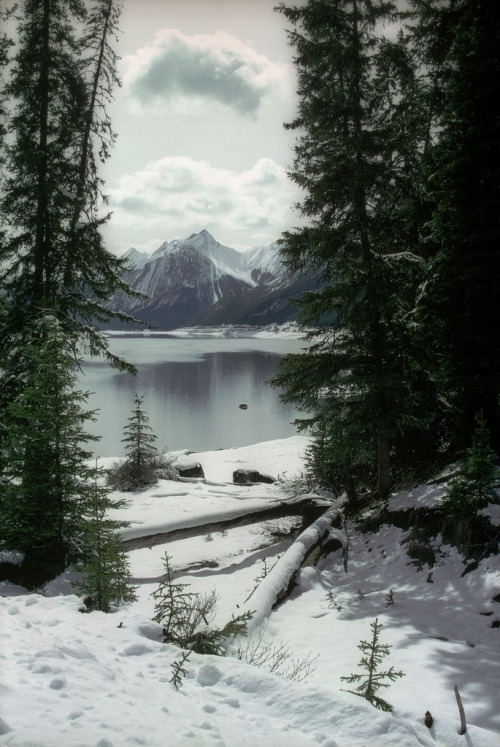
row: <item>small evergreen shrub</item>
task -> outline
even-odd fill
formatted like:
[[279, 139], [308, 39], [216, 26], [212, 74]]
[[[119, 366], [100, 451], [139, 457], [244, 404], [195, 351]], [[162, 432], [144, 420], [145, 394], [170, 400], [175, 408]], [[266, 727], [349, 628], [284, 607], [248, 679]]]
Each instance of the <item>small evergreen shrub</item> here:
[[127, 578], [130, 574], [128, 559], [120, 537], [117, 532], [118, 528], [125, 525], [108, 518], [108, 509], [121, 507], [125, 502], [110, 499], [108, 489], [98, 483], [99, 472], [96, 467], [94, 474], [94, 487], [81, 503], [80, 535], [78, 545], [78, 558], [75, 563], [75, 569], [83, 574], [82, 580], [73, 583], [86, 598], [85, 603], [88, 610], [99, 610], [109, 613], [113, 607], [121, 603], [131, 602], [136, 599], [135, 589], [127, 583]]
[[392, 666], [387, 670], [379, 672], [379, 667], [384, 657], [389, 654], [390, 645], [380, 643], [379, 634], [382, 627], [377, 618], [371, 625], [373, 634], [371, 641], [361, 641], [358, 648], [364, 653], [358, 666], [366, 671], [366, 674], [362, 673], [353, 674], [347, 677], [342, 676], [340, 679], [350, 684], [355, 683], [360, 683], [356, 689], [346, 691], [364, 698], [378, 709], [388, 712], [392, 711], [393, 707], [376, 693], [381, 688], [388, 688], [390, 683], [385, 680], [394, 681], [398, 678], [405, 676], [403, 672], [395, 672]]
[[443, 536], [458, 547], [468, 556], [474, 555], [474, 546], [480, 546], [488, 537], [488, 521], [477, 513], [487, 506], [489, 502], [498, 502], [498, 497], [493, 488], [496, 472], [494, 461], [495, 454], [490, 445], [490, 434], [484, 419], [480, 413], [476, 418], [476, 426], [471, 447], [467, 451], [466, 459], [460, 464], [460, 473], [451, 483], [443, 507], [445, 513], [443, 529]]
[[169, 682], [173, 684], [176, 689], [178, 690], [182, 684], [182, 682], [188, 671], [183, 666], [189, 659], [191, 652], [183, 652], [181, 659], [173, 662], [171, 667], [172, 671], [172, 676]]
[[210, 654], [224, 656], [228, 653], [226, 647], [228, 639], [246, 635], [248, 622], [251, 618], [253, 613], [249, 611], [234, 617], [221, 629], [212, 628], [210, 624], [214, 617], [218, 597], [215, 591], [205, 595], [201, 595], [184, 591], [189, 585], [174, 582], [173, 573], [170, 563], [170, 557], [165, 553], [165, 576], [159, 587], [151, 594], [156, 601], [153, 620], [163, 625], [164, 643], [171, 643], [185, 649], [192, 650], [200, 654]]
[[498, 500], [492, 488], [496, 472], [494, 462], [495, 454], [490, 445], [490, 434], [483, 417], [479, 414], [476, 418], [477, 424], [471, 447], [467, 451], [466, 459], [461, 463], [461, 472], [451, 483], [445, 503], [446, 508], [455, 516], [465, 520], [476, 515], [478, 510], [485, 507], [489, 502]]
[[124, 437], [122, 438], [127, 454], [125, 461], [114, 466], [108, 473], [108, 485], [117, 490], [128, 492], [144, 489], [154, 484], [160, 479], [178, 479], [178, 474], [166, 457], [159, 455], [154, 444], [157, 439], [149, 423], [149, 418], [143, 407], [144, 395], [135, 394], [135, 405], [127, 424], [124, 428]]

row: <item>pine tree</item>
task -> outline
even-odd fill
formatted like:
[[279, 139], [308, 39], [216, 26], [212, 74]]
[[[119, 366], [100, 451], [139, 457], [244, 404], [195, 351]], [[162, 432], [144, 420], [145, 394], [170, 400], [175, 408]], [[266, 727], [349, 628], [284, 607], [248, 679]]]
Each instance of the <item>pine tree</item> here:
[[471, 445], [467, 451], [466, 459], [461, 463], [461, 472], [452, 482], [446, 498], [446, 508], [452, 515], [454, 521], [457, 517], [466, 522], [474, 519], [480, 509], [486, 507], [489, 502], [496, 502], [497, 499], [492, 488], [496, 471], [494, 462], [495, 454], [490, 445], [490, 432], [481, 413], [476, 418], [476, 428]]
[[149, 418], [143, 407], [144, 396], [134, 393], [135, 405], [131, 415], [128, 419], [128, 424], [124, 428], [122, 441], [125, 445], [127, 457], [123, 463], [109, 473], [109, 484], [118, 489], [127, 490], [135, 490], [142, 489], [156, 482], [158, 478], [158, 469], [162, 464], [154, 444], [156, 437], [149, 423]]
[[[0, 203], [0, 361], [0, 421], [6, 426], [0, 430], [0, 452], [13, 461], [7, 467], [7, 486], [2, 501], [6, 539], [29, 551], [31, 562], [39, 555], [42, 576], [51, 567], [60, 569], [68, 550], [65, 496], [71, 489], [54, 487], [58, 482], [58, 456], [46, 457], [52, 446], [53, 422], [41, 412], [31, 413], [40, 403], [36, 399], [36, 385], [42, 391], [51, 383], [43, 378], [44, 352], [33, 348], [41, 332], [32, 332], [47, 309], [59, 325], [57, 333], [64, 336], [64, 346], [54, 352], [53, 367], [68, 374], [60, 389], [70, 399], [71, 370], [69, 345], [73, 350], [73, 360], [83, 346], [93, 355], [100, 354], [119, 369], [135, 371], [134, 367], [108, 350], [107, 340], [93, 325], [117, 315], [106, 310], [106, 303], [116, 290], [128, 290], [121, 277], [122, 262], [105, 250], [100, 231], [107, 218], [99, 214], [104, 197], [96, 166], [107, 159], [114, 137], [106, 108], [116, 84], [116, 56], [109, 44], [117, 32], [120, 0], [22, 0], [16, 11], [17, 35], [15, 53], [0, 93], [0, 105], [7, 116], [0, 137], [5, 139], [1, 160], [2, 196]], [[77, 450], [73, 483], [86, 483], [87, 473]], [[40, 535], [33, 548], [25, 548], [30, 531]], [[5, 60], [8, 41], [0, 41], [0, 68]], [[29, 432], [31, 417], [38, 418], [37, 435]], [[53, 482], [44, 499], [41, 486]], [[53, 562], [42, 558], [49, 547]], [[49, 508], [46, 521], [42, 516], [45, 503]], [[23, 488], [18, 505], [16, 496], [20, 484]], [[51, 514], [55, 524], [51, 530], [48, 521]], [[16, 529], [11, 517], [21, 519]]]
[[[2, 95], [9, 103], [5, 129], [8, 136], [5, 147], [3, 196], [0, 202], [0, 221], [4, 236], [0, 246], [0, 283], [6, 311], [0, 334], [0, 357], [10, 361], [11, 369], [2, 371], [0, 409], [16, 396], [16, 384], [26, 367], [22, 354], [25, 332], [43, 308], [51, 308], [78, 345], [86, 345], [92, 354], [101, 354], [120, 369], [135, 370], [132, 366], [109, 352], [107, 340], [92, 324], [117, 315], [106, 310], [105, 304], [116, 290], [128, 290], [120, 276], [124, 263], [105, 250], [99, 230], [107, 218], [99, 217], [102, 184], [97, 175], [97, 160], [107, 158], [113, 137], [105, 107], [111, 98], [113, 85], [116, 81], [115, 58], [109, 46], [110, 35], [115, 34], [119, 7], [115, 0], [95, 0], [89, 14], [82, 0], [24, 0], [19, 10], [16, 51]], [[75, 30], [87, 29], [82, 38]]]
[[174, 583], [173, 572], [170, 563], [171, 558], [165, 552], [164, 563], [165, 574], [158, 589], [151, 593], [156, 601], [153, 620], [163, 625], [163, 633], [165, 637], [165, 642], [177, 641], [182, 634], [178, 629], [183, 627], [183, 623], [192, 606], [192, 602], [196, 595], [184, 590], [190, 585], [186, 584]]
[[302, 295], [298, 302], [302, 324], [314, 328], [307, 338], [313, 343], [305, 354], [285, 357], [274, 383], [285, 390], [284, 398], [311, 415], [299, 421], [299, 427], [310, 427], [315, 438], [310, 466], [319, 478], [348, 488], [355, 498], [355, 484], [366, 483], [385, 497], [394, 479], [392, 461], [400, 455], [411, 462], [413, 443], [419, 443], [420, 456], [431, 448], [428, 439], [433, 410], [424, 406], [432, 397], [432, 383], [419, 362], [410, 322], [423, 269], [419, 233], [423, 205], [419, 176], [430, 120], [420, 109], [420, 89], [410, 48], [403, 34], [393, 43], [379, 34], [376, 26], [399, 19], [393, 2], [310, 0], [304, 7], [278, 7], [295, 28], [288, 35], [295, 49], [299, 86], [299, 114], [287, 127], [300, 132], [295, 146], [294, 181], [306, 191], [299, 210], [309, 224], [283, 234], [282, 251], [290, 271], [319, 273], [319, 289]]
[[475, 414], [481, 410], [490, 430], [495, 450], [500, 451], [500, 351], [498, 343], [500, 316], [500, 226], [498, 206], [500, 175], [500, 145], [498, 115], [492, 103], [500, 97], [500, 5], [489, 0], [457, 0], [448, 4], [433, 1], [411, 0], [418, 19], [416, 30], [427, 53], [423, 60], [427, 69], [440, 69], [437, 77], [441, 98], [438, 121], [439, 135], [430, 151], [431, 159], [428, 166], [428, 200], [433, 211], [428, 240], [432, 253], [429, 259], [421, 298], [419, 314], [429, 356], [429, 366], [438, 385], [441, 399], [445, 403], [448, 446], [452, 453], [463, 451], [470, 442], [475, 426]]
[[217, 599], [215, 592], [206, 596], [184, 591], [190, 585], [174, 583], [173, 571], [170, 565], [170, 557], [165, 553], [165, 574], [159, 588], [151, 594], [156, 601], [153, 620], [163, 625], [164, 643], [171, 643], [198, 653], [224, 656], [228, 653], [225, 645], [227, 639], [246, 635], [248, 623], [254, 612], [247, 611], [231, 619], [222, 629], [210, 628], [209, 624], [215, 613], [215, 606]]
[[109, 497], [109, 490], [98, 482], [100, 474], [96, 466], [94, 477], [94, 483], [88, 494], [80, 503], [81, 523], [78, 541], [78, 558], [75, 563], [75, 569], [83, 574], [83, 578], [75, 584], [83, 595], [87, 596], [86, 602], [89, 609], [110, 612], [114, 606], [124, 602], [133, 602], [136, 598], [135, 590], [127, 582], [127, 578], [130, 574], [128, 558], [117, 530], [125, 524], [110, 519], [108, 515], [109, 509], [121, 508], [125, 501], [113, 500]]
[[4, 549], [21, 551], [25, 554], [24, 571], [26, 584], [32, 586], [42, 582], [62, 571], [70, 559], [79, 520], [79, 502], [87, 496], [90, 471], [86, 463], [91, 455], [85, 448], [85, 443], [99, 439], [84, 432], [85, 423], [96, 419], [94, 412], [84, 409], [88, 394], [74, 389], [77, 375], [72, 341], [64, 331], [55, 316], [47, 312], [31, 326], [28, 344], [24, 354], [29, 364], [29, 372], [22, 382], [22, 391], [9, 406], [5, 420], [5, 467], [0, 519], [0, 542]]
[[363, 697], [378, 709], [388, 712], [393, 710], [392, 706], [377, 694], [378, 689], [389, 687], [389, 683], [384, 680], [394, 681], [404, 676], [404, 672], [395, 672], [392, 666], [386, 671], [377, 671], [384, 657], [388, 655], [391, 647], [390, 645], [380, 643], [380, 630], [382, 626], [377, 619], [370, 624], [373, 634], [371, 641], [361, 641], [358, 647], [363, 654], [359, 667], [366, 670], [366, 674], [355, 674], [348, 676], [342, 676], [340, 679], [350, 684], [360, 682], [356, 690], [348, 690], [347, 692]]

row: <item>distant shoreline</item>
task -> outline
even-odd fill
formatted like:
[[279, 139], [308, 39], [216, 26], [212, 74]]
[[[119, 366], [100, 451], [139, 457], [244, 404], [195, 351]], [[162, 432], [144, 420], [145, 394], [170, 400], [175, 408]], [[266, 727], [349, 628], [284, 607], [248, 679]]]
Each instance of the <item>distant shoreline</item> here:
[[281, 325], [275, 324], [260, 326], [241, 325], [201, 326], [186, 327], [170, 330], [149, 329], [135, 330], [103, 330], [102, 334], [111, 337], [127, 338], [132, 337], [153, 337], [176, 338], [208, 338], [275, 338], [302, 339], [304, 332], [297, 323], [292, 321]]

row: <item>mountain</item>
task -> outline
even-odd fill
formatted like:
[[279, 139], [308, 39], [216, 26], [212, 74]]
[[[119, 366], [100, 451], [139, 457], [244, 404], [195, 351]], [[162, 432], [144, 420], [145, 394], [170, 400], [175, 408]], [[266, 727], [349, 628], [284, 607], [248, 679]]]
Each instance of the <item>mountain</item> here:
[[[286, 321], [293, 317], [293, 310], [287, 306], [285, 299], [291, 286], [282, 263], [277, 242], [242, 253], [221, 244], [206, 230], [199, 233], [165, 242], [150, 256], [131, 247], [123, 256], [128, 260], [130, 269], [125, 275], [125, 279], [133, 289], [145, 294], [148, 298], [131, 298], [123, 293], [116, 294], [111, 305], [114, 310], [123, 311], [155, 327], [162, 329], [171, 329], [182, 326], [212, 323], [223, 324], [240, 323], [261, 324], [276, 321]], [[249, 315], [255, 315], [255, 321], [246, 321]]]

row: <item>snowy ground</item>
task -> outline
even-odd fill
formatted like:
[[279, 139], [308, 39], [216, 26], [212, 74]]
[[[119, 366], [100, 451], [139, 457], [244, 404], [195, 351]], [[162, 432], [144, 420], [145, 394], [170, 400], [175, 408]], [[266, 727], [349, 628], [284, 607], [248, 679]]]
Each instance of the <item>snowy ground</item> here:
[[[402, 530], [385, 524], [377, 534], [362, 534], [349, 526], [349, 565], [345, 573], [340, 550], [301, 572], [298, 586], [288, 600], [269, 615], [265, 640], [287, 644], [295, 661], [316, 658], [308, 681], [292, 682], [236, 659], [191, 654], [182, 687], [178, 690], [170, 683], [172, 663], [180, 658], [180, 649], [162, 643], [161, 627], [152, 621], [154, 602], [151, 595], [161, 580], [165, 550], [180, 573], [178, 581], [191, 584], [189, 592], [217, 591], [219, 600], [215, 625], [223, 625], [235, 612], [251, 608], [259, 593], [247, 600], [266, 566], [282, 561], [290, 541], [271, 542], [268, 524], [262, 523], [130, 551], [132, 578], [138, 589], [138, 601], [111, 613], [81, 614], [81, 600], [74, 595], [65, 576], [52, 583], [43, 594], [28, 594], [18, 586], [0, 585], [0, 744], [15, 747], [123, 747], [136, 744], [158, 747], [221, 745], [248, 747], [365, 747], [392, 745], [488, 747], [500, 744], [500, 628], [491, 625], [500, 619], [500, 557], [483, 560], [478, 569], [462, 578], [463, 562], [454, 549], [441, 546], [435, 568], [418, 570], [407, 555]], [[206, 482], [160, 482], [155, 488], [134, 496], [122, 515], [132, 522], [125, 535], [135, 537], [235, 515], [243, 508], [275, 504], [281, 498], [280, 485], [232, 486], [232, 469], [252, 467], [271, 474], [292, 476], [300, 471], [306, 439], [297, 437], [248, 447], [195, 455], [204, 467]], [[360, 698], [343, 691], [341, 677], [355, 672], [361, 655], [356, 644], [370, 638], [370, 624], [376, 617], [383, 624], [381, 639], [393, 647], [384, 663], [407, 674], [380, 694], [394, 706], [393, 714], [382, 713]], [[459, 686], [468, 722], [467, 735], [458, 736], [459, 716], [453, 688]], [[415, 492], [415, 500], [433, 502], [429, 488]], [[422, 722], [428, 709], [435, 720], [430, 730]], [[395, 505], [411, 506], [412, 495], [405, 494]], [[393, 604], [386, 606], [391, 588]]]

